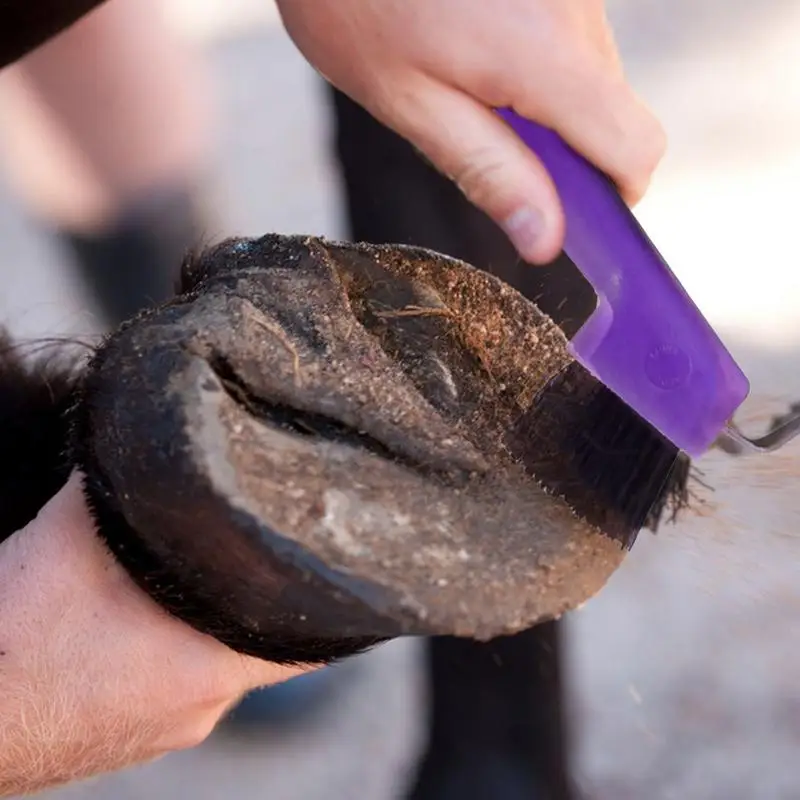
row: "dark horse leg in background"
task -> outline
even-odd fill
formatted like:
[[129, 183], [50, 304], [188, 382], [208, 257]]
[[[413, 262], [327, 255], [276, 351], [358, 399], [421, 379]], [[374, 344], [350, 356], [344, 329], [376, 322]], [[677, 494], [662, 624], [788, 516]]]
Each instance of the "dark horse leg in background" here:
[[[561, 622], [548, 622], [519, 635], [484, 643], [448, 637], [430, 639], [426, 655], [431, 694], [427, 747], [409, 796], [415, 800], [517, 800], [569, 800], [576, 796], [569, 775], [565, 725]], [[336, 126], [335, 149], [342, 173], [351, 237], [355, 240], [417, 244], [452, 255], [495, 274], [532, 299], [571, 335], [595, 308], [594, 292], [570, 264], [558, 262], [542, 269], [521, 263], [501, 231], [484, 215], [468, 203], [454, 185], [431, 168], [407, 143], [384, 127], [341, 93], [332, 91]]]

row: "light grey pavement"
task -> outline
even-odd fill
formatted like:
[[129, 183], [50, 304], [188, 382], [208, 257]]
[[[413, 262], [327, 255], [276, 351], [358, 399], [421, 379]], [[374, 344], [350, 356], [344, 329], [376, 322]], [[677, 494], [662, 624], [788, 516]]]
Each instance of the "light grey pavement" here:
[[[739, 465], [716, 456], [701, 465], [715, 490], [703, 513], [655, 536], [645, 535], [606, 590], [570, 618], [571, 670], [578, 772], [590, 798], [606, 800], [798, 800], [800, 786], [800, 447]], [[631, 77], [666, 122], [672, 148], [639, 214], [653, 237], [753, 378], [754, 389], [750, 412], [754, 424], [800, 393], [800, 262], [797, 252], [800, 172], [800, 6], [797, 0], [610, 0]], [[419, 746], [420, 691], [415, 647], [399, 642], [347, 667], [354, 679], [317, 726], [242, 747], [217, 736], [200, 749], [50, 796], [55, 800], [270, 798], [274, 800], [389, 800], [398, 796], [405, 768]], [[208, 43], [226, 109], [220, 153], [225, 232], [339, 232], [334, 177], [325, 153], [326, 122], [315, 77], [276, 27], [247, 0], [228, 4], [240, 20], [225, 15], [222, 1], [175, 2], [175, 19], [203, 40], [222, 25], [233, 37]], [[20, 214], [8, 196], [0, 195], [0, 313], [22, 334], [91, 329], [78, 288], [54, 277], [59, 255]], [[194, 6], [199, 17], [190, 26], [184, 14]]]

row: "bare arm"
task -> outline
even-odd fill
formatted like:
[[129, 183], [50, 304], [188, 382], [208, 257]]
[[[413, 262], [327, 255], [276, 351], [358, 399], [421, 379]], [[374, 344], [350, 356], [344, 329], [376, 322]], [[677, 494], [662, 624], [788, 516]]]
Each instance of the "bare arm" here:
[[283, 680], [299, 671], [244, 657], [166, 615], [135, 586], [98, 541], [80, 490], [79, 478], [75, 475], [32, 523], [0, 545], [0, 797], [27, 792], [118, 769], [201, 743], [229, 707], [250, 688]]

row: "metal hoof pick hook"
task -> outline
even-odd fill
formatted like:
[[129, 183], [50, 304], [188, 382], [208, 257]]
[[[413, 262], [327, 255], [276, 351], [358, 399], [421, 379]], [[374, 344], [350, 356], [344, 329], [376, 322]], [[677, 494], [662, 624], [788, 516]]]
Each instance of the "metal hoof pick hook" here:
[[738, 455], [768, 453], [779, 449], [794, 439], [800, 432], [800, 412], [795, 411], [789, 418], [779, 422], [767, 433], [759, 438], [751, 439], [744, 435], [734, 423], [730, 422], [717, 441], [717, 447], [730, 455]]

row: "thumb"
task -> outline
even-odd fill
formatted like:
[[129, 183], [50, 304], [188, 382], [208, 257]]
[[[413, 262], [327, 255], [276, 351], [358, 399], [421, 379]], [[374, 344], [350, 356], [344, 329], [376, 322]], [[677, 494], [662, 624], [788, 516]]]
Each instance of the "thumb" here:
[[381, 114], [379, 109], [367, 108], [378, 118], [408, 140], [430, 160], [434, 166], [456, 183], [469, 200], [491, 217], [507, 234], [523, 259], [536, 264], [548, 263], [558, 255], [563, 245], [564, 219], [556, 189], [545, 167], [508, 126], [493, 111], [459, 90], [440, 84], [427, 81], [413, 93], [405, 89], [395, 93], [387, 114]]

